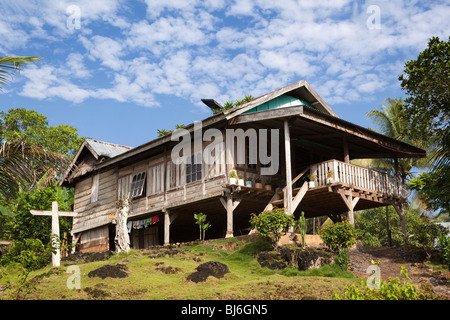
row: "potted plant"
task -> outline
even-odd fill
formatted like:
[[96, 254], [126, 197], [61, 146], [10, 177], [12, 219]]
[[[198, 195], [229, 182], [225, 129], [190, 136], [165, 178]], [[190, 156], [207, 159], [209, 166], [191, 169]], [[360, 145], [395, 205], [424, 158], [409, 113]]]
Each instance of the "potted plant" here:
[[308, 187], [310, 188], [314, 188], [315, 187], [315, 183], [316, 175], [310, 174], [307, 176], [309, 181], [308, 183]]
[[334, 174], [332, 170], [328, 170], [327, 173], [327, 183], [329, 184], [333, 182], [333, 178]]
[[269, 177], [269, 179], [266, 179], [265, 182], [264, 189], [269, 191], [272, 190], [272, 181]]
[[242, 174], [239, 174], [238, 177], [238, 185], [244, 186], [244, 179]]
[[252, 187], [252, 183], [253, 179], [249, 176], [247, 176], [246, 179], [246, 186], [248, 187]]
[[260, 189], [264, 188], [262, 186], [261, 178], [259, 177], [255, 177], [255, 188]]
[[231, 170], [233, 171], [230, 171], [229, 176], [229, 183], [233, 185], [236, 185], [237, 183], [237, 175], [235, 170]]

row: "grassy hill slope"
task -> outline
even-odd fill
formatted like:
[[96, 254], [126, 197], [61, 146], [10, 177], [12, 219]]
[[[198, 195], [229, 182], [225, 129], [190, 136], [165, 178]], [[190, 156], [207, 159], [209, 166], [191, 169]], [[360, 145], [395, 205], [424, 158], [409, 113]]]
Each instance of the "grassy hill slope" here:
[[[27, 279], [33, 279], [29, 292], [23, 290], [20, 295], [20, 299], [57, 300], [111, 300], [232, 300], [241, 299], [245, 300], [320, 299], [332, 299], [334, 291], [342, 293], [344, 287], [358, 282], [349, 271], [344, 272], [334, 265], [302, 272], [292, 268], [281, 270], [271, 270], [260, 266], [255, 256], [258, 252], [271, 250], [271, 246], [262, 239], [256, 238], [237, 237], [212, 241], [202, 244], [198, 243], [170, 249], [166, 248], [143, 250], [132, 250], [127, 254], [113, 255], [106, 260], [89, 262], [64, 261], [59, 269], [48, 267], [31, 273]], [[185, 279], [195, 271], [197, 266], [208, 261], [216, 261], [226, 264], [231, 272], [220, 278], [209, 276], [206, 281], [196, 283]], [[67, 282], [72, 283], [73, 274], [66, 272], [71, 265], [79, 266], [80, 273], [80, 289], [68, 289]], [[94, 270], [105, 271], [103, 275], [126, 276], [122, 278], [91, 276]], [[0, 293], [0, 299], [10, 299], [13, 291], [14, 288]], [[6, 270], [14, 286], [14, 270]]]

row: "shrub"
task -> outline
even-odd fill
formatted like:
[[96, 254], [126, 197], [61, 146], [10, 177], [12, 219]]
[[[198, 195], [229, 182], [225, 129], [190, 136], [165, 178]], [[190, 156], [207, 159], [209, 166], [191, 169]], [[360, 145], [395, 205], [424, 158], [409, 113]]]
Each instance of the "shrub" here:
[[443, 262], [447, 267], [449, 271], [450, 269], [450, 238], [446, 232], [441, 232], [438, 237], [438, 244], [439, 248], [443, 261]]
[[16, 263], [20, 264], [25, 270], [33, 271], [41, 268], [47, 265], [51, 260], [51, 255], [54, 250], [52, 247], [43, 245], [39, 239], [25, 239], [22, 241], [13, 241], [13, 242], [7, 253], [2, 256], [0, 262], [1, 265], [6, 265]]
[[340, 249], [338, 252], [337, 256], [336, 254], [336, 259], [335, 263], [344, 271], [348, 269], [348, 266], [350, 258], [349, 259], [348, 253], [348, 249]]
[[283, 209], [279, 209], [277, 208], [269, 212], [263, 212], [257, 215], [253, 214], [250, 220], [251, 227], [256, 230], [264, 237], [269, 239], [276, 250], [277, 247], [277, 243], [281, 237], [282, 233], [286, 233], [290, 227], [294, 225], [294, 217], [285, 213]]
[[342, 249], [349, 248], [356, 243], [357, 236], [354, 229], [352, 225], [346, 221], [347, 222], [339, 222], [334, 224], [328, 225], [322, 228], [320, 234], [321, 238], [326, 246], [328, 246], [332, 250], [336, 252]]
[[390, 279], [386, 282], [380, 281], [380, 289], [369, 288], [366, 284], [366, 280], [360, 278], [360, 286], [353, 285], [344, 289], [344, 295], [342, 298], [338, 293], [334, 292], [334, 300], [344, 300], [342, 299], [350, 300], [425, 300], [438, 299], [439, 297], [430, 286], [422, 285], [420, 288], [412, 284], [405, 267], [401, 266], [402, 282], [399, 278]]

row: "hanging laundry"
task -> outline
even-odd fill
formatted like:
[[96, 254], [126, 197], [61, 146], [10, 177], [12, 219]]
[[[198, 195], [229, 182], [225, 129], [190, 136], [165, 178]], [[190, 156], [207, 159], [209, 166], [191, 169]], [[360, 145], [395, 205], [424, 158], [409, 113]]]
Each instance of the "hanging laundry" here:
[[153, 216], [151, 222], [151, 224], [155, 224], [155, 223], [159, 222], [159, 219], [157, 215], [155, 216]]
[[128, 233], [131, 233], [132, 226], [133, 222], [131, 221], [130, 221], [127, 223]]

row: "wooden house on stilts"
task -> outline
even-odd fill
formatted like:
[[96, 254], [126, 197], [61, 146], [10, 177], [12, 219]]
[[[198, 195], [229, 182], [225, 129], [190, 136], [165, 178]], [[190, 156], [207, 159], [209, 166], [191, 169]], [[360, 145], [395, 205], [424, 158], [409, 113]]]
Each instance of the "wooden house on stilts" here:
[[[78, 251], [102, 251], [114, 248], [116, 200], [129, 196], [131, 204], [128, 222], [131, 246], [137, 248], [187, 241], [198, 239], [198, 229], [193, 215], [200, 212], [206, 214], [211, 225], [206, 234], [207, 238], [219, 238], [250, 233], [250, 215], [277, 207], [286, 208], [287, 213], [297, 216], [303, 211], [307, 217], [327, 216], [337, 222], [344, 213], [352, 223], [354, 211], [393, 204], [403, 221], [402, 205], [409, 195], [398, 177], [351, 164], [350, 160], [368, 158], [387, 158], [394, 159], [425, 156], [425, 151], [410, 145], [341, 119], [334, 112], [305, 81], [300, 81], [233, 108], [216, 113], [203, 120], [134, 148], [130, 148], [92, 140], [85, 140], [59, 185], [75, 188], [74, 216], [72, 233], [73, 241], [79, 243]], [[261, 179], [263, 187], [241, 185], [229, 179], [232, 171], [244, 177]], [[214, 100], [203, 100], [213, 108], [218, 105]], [[190, 142], [180, 147], [183, 139]], [[187, 161], [174, 161], [174, 156]], [[309, 180], [314, 181], [314, 186], [309, 186]], [[206, 160], [205, 153], [213, 159]]]

